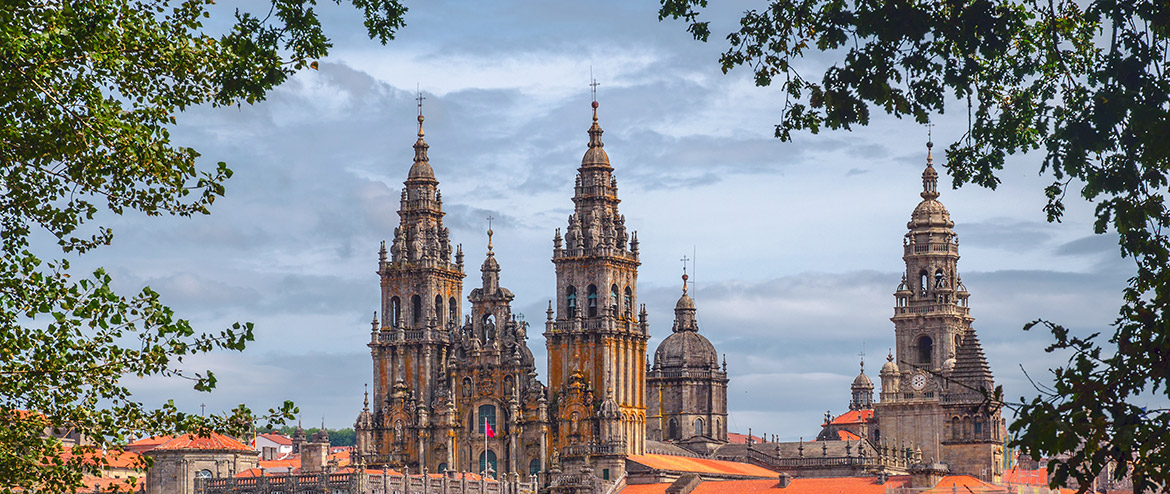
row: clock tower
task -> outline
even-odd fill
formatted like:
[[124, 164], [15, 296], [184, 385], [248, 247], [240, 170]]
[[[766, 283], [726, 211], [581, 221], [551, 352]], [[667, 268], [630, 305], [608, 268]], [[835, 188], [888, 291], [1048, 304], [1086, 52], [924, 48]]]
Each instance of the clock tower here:
[[1001, 473], [1002, 443], [1004, 428], [998, 407], [989, 400], [995, 384], [972, 325], [967, 292], [958, 273], [958, 242], [948, 210], [938, 200], [938, 175], [933, 166], [932, 143], [927, 143], [927, 164], [922, 176], [921, 201], [914, 210], [903, 240], [905, 271], [894, 295], [895, 346], [880, 373], [882, 384], [880, 403], [875, 405], [876, 439], [891, 446], [921, 450], [924, 461], [938, 461], [949, 465], [951, 473], [971, 474], [987, 480], [996, 480]]

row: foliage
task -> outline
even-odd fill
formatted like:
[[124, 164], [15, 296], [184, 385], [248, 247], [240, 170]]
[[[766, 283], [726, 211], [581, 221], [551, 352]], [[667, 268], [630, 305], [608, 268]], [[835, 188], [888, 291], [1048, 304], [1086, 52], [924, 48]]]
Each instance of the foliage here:
[[[133, 437], [219, 430], [241, 435], [257, 417], [243, 405], [226, 415], [205, 417], [180, 412], [171, 402], [157, 410], [136, 401], [121, 380], [126, 377], [166, 376], [192, 379], [195, 390], [210, 391], [217, 381], [211, 372], [189, 374], [180, 369], [184, 357], [216, 350], [240, 350], [253, 339], [252, 324], [238, 324], [217, 333], [201, 333], [159, 301], [159, 294], [148, 288], [129, 296], [114, 292], [110, 275], [99, 269], [88, 276], [70, 269], [68, 258], [110, 243], [114, 232], [98, 224], [104, 215], [136, 211], [149, 216], [206, 214], [232, 172], [226, 165], [200, 166], [197, 151], [171, 142], [169, 131], [180, 111], [195, 105], [229, 106], [263, 101], [268, 91], [302, 68], [315, 69], [331, 45], [321, 29], [313, 0], [272, 0], [259, 15], [237, 9], [226, 34], [207, 34], [202, 23], [217, 11], [210, 0], [103, 0], [65, 1], [17, 0], [0, 3], [0, 361], [0, 492], [63, 492], [75, 490], [83, 474], [97, 474], [102, 465], [78, 459], [62, 460], [62, 444], [41, 432], [69, 428], [94, 441], [96, 447], [115, 447]], [[367, 33], [385, 44], [402, 25], [405, 8], [398, 0], [350, 0], [366, 17]], [[295, 410], [289, 402], [267, 412], [268, 418], [287, 418]]]
[[[1108, 337], [1076, 337], [1058, 323], [1035, 321], [1051, 331], [1055, 339], [1048, 351], [1071, 350], [1070, 362], [1054, 370], [1055, 386], [1023, 404], [1013, 428], [1015, 442], [1034, 457], [1063, 455], [1049, 465], [1055, 484], [1074, 478], [1083, 487], [1110, 462], [1118, 464], [1117, 477], [1131, 471], [1136, 490], [1170, 483], [1170, 413], [1166, 409], [1146, 410], [1135, 404], [1139, 397], [1168, 397], [1170, 346], [1170, 246], [1164, 230], [1170, 223], [1165, 201], [1170, 153], [1170, 78], [1166, 77], [1170, 4], [1153, 0], [768, 0], [760, 9], [746, 10], [720, 59], [724, 72], [746, 65], [760, 87], [777, 83], [785, 98], [775, 136], [788, 141], [796, 130], [846, 129], [869, 123], [872, 109], [926, 123], [931, 115], [966, 106], [969, 131], [947, 149], [948, 168], [956, 187], [970, 182], [995, 189], [1007, 155], [1038, 150], [1045, 154], [1040, 173], [1051, 178], [1045, 211], [1049, 221], [1060, 221], [1069, 189], [1095, 204], [1095, 234], [1113, 229], [1119, 234], [1121, 255], [1134, 259], [1138, 270], [1124, 291], [1124, 303]], [[660, 18], [685, 19], [694, 38], [707, 41], [711, 25], [700, 18], [708, 0], [661, 0]], [[828, 58], [824, 71], [806, 69]], [[804, 59], [810, 53], [821, 52], [816, 62]]]

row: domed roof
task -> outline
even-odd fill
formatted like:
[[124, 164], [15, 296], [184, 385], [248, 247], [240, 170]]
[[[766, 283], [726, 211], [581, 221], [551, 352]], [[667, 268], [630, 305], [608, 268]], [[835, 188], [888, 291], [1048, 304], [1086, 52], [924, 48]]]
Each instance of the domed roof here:
[[953, 228], [954, 224], [949, 215], [948, 211], [942, 203], [934, 199], [925, 199], [913, 209], [911, 220], [907, 226], [910, 229], [936, 227]]
[[872, 389], [874, 385], [871, 379], [862, 371], [854, 380], [852, 384], [852, 388], [867, 388]]
[[895, 362], [891, 351], [887, 358], [887, 362], [883, 366], [881, 369], [880, 374], [884, 376], [887, 375], [893, 375], [899, 373], [899, 368]]
[[679, 331], [672, 334], [660, 343], [655, 351], [654, 364], [656, 368], [718, 368], [717, 354], [712, 343], [696, 331]]
[[421, 114], [418, 117], [419, 127], [417, 140], [413, 147], [415, 151], [414, 162], [408, 174], [408, 181], [422, 180], [425, 181], [436, 181], [432, 167], [429, 164], [427, 153], [429, 147], [424, 138], [423, 124], [424, 118]]
[[603, 148], [604, 145], [601, 139], [603, 132], [598, 123], [597, 110], [598, 104], [595, 100], [592, 104], [593, 110], [593, 122], [588, 132], [590, 137], [589, 146], [582, 159], [582, 167], [598, 166], [610, 168], [610, 162], [608, 155]]
[[685, 291], [680, 297], [676, 303], [675, 310], [695, 310], [695, 306], [694, 301]]
[[911, 220], [907, 226], [910, 230], [935, 227], [952, 228], [954, 224], [949, 217], [949, 213], [942, 203], [937, 200], [939, 193], [937, 189], [938, 174], [933, 167], [932, 142], [928, 142], [927, 165], [922, 174], [923, 190], [920, 195], [923, 199], [913, 211]]
[[408, 179], [425, 179], [434, 180], [435, 178], [433, 168], [425, 161], [420, 161], [414, 163], [410, 169], [408, 176]]

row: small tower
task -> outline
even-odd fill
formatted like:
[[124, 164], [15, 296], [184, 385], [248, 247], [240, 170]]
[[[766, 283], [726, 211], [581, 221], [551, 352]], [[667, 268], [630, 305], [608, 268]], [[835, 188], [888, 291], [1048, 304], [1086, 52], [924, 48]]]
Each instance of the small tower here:
[[708, 455], [718, 446], [727, 443], [727, 373], [720, 366], [715, 348], [709, 340], [699, 333], [695, 303], [687, 291], [687, 276], [684, 269], [682, 294], [676, 303], [672, 334], [661, 342], [655, 352], [653, 366], [647, 377], [648, 395], [648, 412], [647, 433], [650, 439], [675, 443], [703, 455]]
[[864, 371], [864, 360], [861, 360], [859, 374], [854, 380], [851, 386], [851, 399], [849, 407], [850, 411], [867, 410], [872, 410], [874, 384]]

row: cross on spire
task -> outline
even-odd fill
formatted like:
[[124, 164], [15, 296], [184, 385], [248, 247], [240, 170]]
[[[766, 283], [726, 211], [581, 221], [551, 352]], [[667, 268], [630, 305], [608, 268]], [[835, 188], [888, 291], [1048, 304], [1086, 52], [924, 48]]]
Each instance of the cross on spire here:
[[932, 129], [934, 125], [932, 121], [928, 121], [927, 125], [928, 129], [928, 147], [932, 147], [933, 146], [932, 137]]
[[588, 85], [591, 87], [591, 91], [592, 101], [595, 102], [597, 101], [596, 88], [600, 85], [594, 77], [593, 78], [592, 66], [590, 66], [590, 77], [591, 83]]
[[421, 94], [421, 91], [416, 83], [416, 91], [417, 95], [416, 98], [418, 110], [418, 115], [422, 117], [422, 110], [423, 102], [426, 98]]
[[485, 218], [489, 222], [489, 227], [487, 232], [488, 236], [488, 245], [489, 253], [492, 249], [492, 239], [493, 231], [491, 225], [494, 217], [490, 215]]

